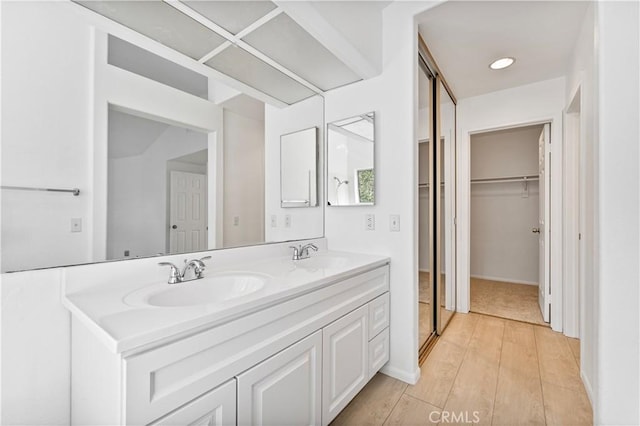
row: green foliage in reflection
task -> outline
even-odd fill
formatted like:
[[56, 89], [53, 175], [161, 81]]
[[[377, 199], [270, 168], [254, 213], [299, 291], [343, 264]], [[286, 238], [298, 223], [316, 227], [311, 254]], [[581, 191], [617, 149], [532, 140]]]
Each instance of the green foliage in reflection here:
[[374, 173], [373, 169], [365, 169], [357, 171], [358, 190], [359, 196], [359, 202], [364, 203], [374, 203]]

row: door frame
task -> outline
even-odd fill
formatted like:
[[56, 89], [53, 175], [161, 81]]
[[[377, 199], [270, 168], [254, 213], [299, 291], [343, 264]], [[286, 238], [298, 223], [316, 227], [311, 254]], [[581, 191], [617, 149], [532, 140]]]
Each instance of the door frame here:
[[565, 157], [563, 181], [564, 189], [564, 229], [565, 233], [563, 239], [564, 251], [564, 270], [563, 279], [566, 296], [564, 300], [564, 335], [579, 338], [584, 326], [585, 312], [581, 302], [584, 298], [585, 278], [586, 274], [585, 267], [584, 247], [585, 239], [584, 233], [585, 213], [585, 190], [584, 165], [582, 161], [584, 150], [584, 120], [582, 120], [582, 109], [581, 83], [579, 83], [571, 94], [567, 109], [564, 116], [565, 128], [564, 153]]
[[534, 118], [529, 120], [502, 122], [462, 131], [458, 138], [457, 173], [457, 236], [458, 240], [456, 245], [457, 259], [457, 311], [467, 313], [470, 309], [470, 200], [471, 192], [470, 169], [470, 144], [471, 136], [475, 134], [549, 123], [551, 127], [550, 135], [552, 152], [550, 168], [550, 176], [555, 177], [555, 183], [551, 185], [550, 197], [551, 201], [551, 209], [550, 214], [552, 234], [549, 240], [551, 256], [550, 274], [551, 302], [551, 328], [555, 331], [563, 332], [564, 312], [563, 297], [564, 292], [563, 283], [563, 250], [562, 241], [563, 233], [562, 224], [563, 188], [562, 181], [563, 171], [563, 110], [555, 113]]

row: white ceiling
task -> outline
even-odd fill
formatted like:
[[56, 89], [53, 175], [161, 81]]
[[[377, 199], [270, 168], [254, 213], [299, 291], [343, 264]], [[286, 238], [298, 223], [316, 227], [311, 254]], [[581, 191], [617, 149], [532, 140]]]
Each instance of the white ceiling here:
[[365, 0], [351, 1], [318, 0], [309, 2], [322, 17], [326, 20], [375, 66], [381, 69], [382, 63], [382, 10], [393, 2], [391, 1], [378, 0], [372, 1]]
[[[419, 30], [447, 81], [458, 99], [474, 96], [566, 75], [572, 54], [589, 2], [583, 1], [449, 1], [429, 10], [418, 17]], [[496, 71], [490, 70], [488, 66], [493, 60], [506, 56], [516, 57], [516, 63], [507, 69]]]

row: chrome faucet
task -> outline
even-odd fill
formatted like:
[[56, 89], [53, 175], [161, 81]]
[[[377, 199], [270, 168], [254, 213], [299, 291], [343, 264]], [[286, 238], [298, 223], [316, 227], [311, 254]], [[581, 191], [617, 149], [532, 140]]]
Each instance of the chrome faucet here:
[[289, 246], [293, 249], [293, 253], [292, 260], [300, 260], [310, 258], [309, 249], [313, 249], [314, 251], [318, 251], [318, 247], [310, 242], [309, 244], [296, 246]]
[[190, 261], [185, 260], [185, 266], [182, 272], [180, 270], [177, 266], [170, 262], [161, 262], [157, 265], [170, 267], [170, 275], [168, 281], [169, 285], [202, 278], [205, 267], [204, 260], [211, 259], [211, 256], [206, 256], [200, 259], [194, 259]]

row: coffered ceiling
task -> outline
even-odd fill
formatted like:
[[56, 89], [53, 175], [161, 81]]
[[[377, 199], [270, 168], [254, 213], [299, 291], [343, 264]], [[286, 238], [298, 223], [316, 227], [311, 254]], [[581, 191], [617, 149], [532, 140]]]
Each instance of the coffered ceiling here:
[[[73, 0], [78, 4], [152, 39], [200, 63], [287, 104], [292, 104], [309, 97], [368, 77], [375, 72], [375, 66], [353, 67], [354, 59], [343, 53], [340, 58], [297, 22], [308, 20], [310, 14], [320, 16], [311, 4], [287, 4], [279, 5], [270, 1], [178, 1], [174, 0], [120, 1], [87, 1]], [[380, 6], [371, 1], [362, 3], [372, 3], [372, 10], [379, 12]], [[357, 54], [355, 60], [368, 62]]]

